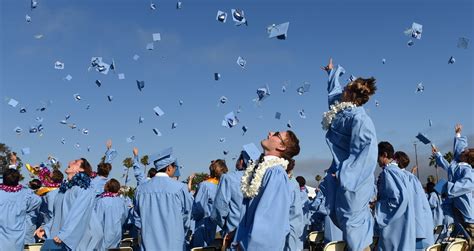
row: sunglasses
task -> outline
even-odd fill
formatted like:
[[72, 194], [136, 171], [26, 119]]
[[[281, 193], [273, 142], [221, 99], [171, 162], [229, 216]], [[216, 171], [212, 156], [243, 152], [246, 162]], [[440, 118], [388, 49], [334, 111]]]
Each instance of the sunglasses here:
[[280, 136], [280, 132], [274, 132], [272, 136], [275, 136], [279, 138], [282, 144], [282, 145], [286, 146], [286, 145], [281, 135]]

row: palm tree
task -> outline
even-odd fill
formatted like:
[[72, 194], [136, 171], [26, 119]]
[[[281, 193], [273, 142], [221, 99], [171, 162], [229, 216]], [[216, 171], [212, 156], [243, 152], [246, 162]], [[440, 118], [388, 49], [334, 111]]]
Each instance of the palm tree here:
[[436, 175], [436, 180], [435, 184], [439, 179], [438, 170], [438, 167], [436, 163], [436, 156], [435, 158], [433, 154], [432, 156], [429, 157], [429, 166], [433, 166], [435, 167]]
[[318, 182], [318, 188], [320, 183], [320, 182], [322, 178], [322, 176], [318, 174], [318, 175], [315, 176], [315, 180]]
[[443, 157], [450, 163], [453, 159], [454, 157], [452, 152], [450, 151], [451, 152], [447, 152]]
[[144, 155], [140, 160], [141, 164], [143, 164], [145, 167], [145, 169], [144, 172], [146, 176], [147, 167], [150, 163], [149, 162], [149, 157], [148, 155]]
[[131, 157], [128, 157], [124, 159], [122, 163], [123, 163], [123, 167], [124, 165], [127, 169], [126, 173], [124, 174], [125, 178], [125, 187], [126, 185], [128, 180], [128, 176], [129, 170], [133, 165], [133, 161]]

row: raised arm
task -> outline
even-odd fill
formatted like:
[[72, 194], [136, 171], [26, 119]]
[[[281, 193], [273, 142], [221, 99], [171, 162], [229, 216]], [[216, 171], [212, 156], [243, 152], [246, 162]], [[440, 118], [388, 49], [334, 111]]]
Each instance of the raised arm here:
[[111, 148], [112, 146], [112, 140], [109, 139], [106, 144], [107, 151], [106, 149], [104, 163], [109, 163], [109, 164], [116, 158], [117, 154], [118, 154], [116, 150]]
[[326, 71], [329, 75], [328, 80], [328, 88], [327, 86], [328, 94], [328, 106], [334, 105], [333, 104], [337, 101], [339, 101], [343, 90], [339, 82], [339, 77], [343, 75], [345, 73], [345, 69], [341, 66], [339, 65], [334, 69], [333, 63], [332, 62], [332, 58], [331, 58], [328, 65], [326, 67], [322, 67], [322, 69]]
[[450, 164], [443, 156], [439, 150], [433, 145], [432, 146], [432, 153], [435, 158], [436, 164], [436, 165], [442, 167], [447, 173], [450, 165]]
[[137, 186], [143, 183], [146, 179], [143, 168], [142, 167], [140, 164], [140, 162], [138, 154], [138, 148], [135, 147], [133, 150], [133, 156], [134, 154], [133, 161], [133, 169], [134, 175], [137, 181]]
[[463, 136], [461, 136], [462, 129], [462, 125], [461, 124], [457, 124], [455, 127], [455, 136], [453, 150], [453, 159], [458, 162], [459, 161], [459, 157], [463, 151], [467, 148], [468, 144], [467, 141], [467, 137]]

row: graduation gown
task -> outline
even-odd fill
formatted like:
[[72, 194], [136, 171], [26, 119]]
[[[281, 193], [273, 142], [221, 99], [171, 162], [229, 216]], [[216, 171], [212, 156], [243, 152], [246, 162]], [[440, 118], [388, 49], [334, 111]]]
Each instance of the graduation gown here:
[[421, 183], [415, 175], [405, 170], [403, 170], [408, 177], [413, 195], [412, 196], [412, 203], [415, 207], [416, 236], [417, 240], [416, 248], [423, 250], [430, 246], [434, 244], [433, 225], [433, 218], [430, 206], [424, 190]]
[[140, 219], [142, 236], [141, 245], [141, 250], [185, 250], [185, 234], [189, 228], [189, 222], [193, 200], [188, 190], [186, 185], [169, 177], [164, 173], [159, 173], [149, 181], [141, 184], [137, 187], [134, 204], [137, 215]]
[[40, 209], [40, 212], [42, 216], [43, 220], [43, 224], [46, 225], [50, 222], [53, 216], [54, 201], [59, 191], [59, 187], [47, 193], [41, 197], [42, 201]]
[[303, 203], [301, 198], [301, 194], [299, 184], [294, 180], [290, 178], [290, 186], [292, 190], [290, 197], [291, 204], [289, 213], [290, 227], [290, 231], [286, 237], [286, 241], [284, 249], [286, 251], [290, 251], [303, 250], [303, 242], [304, 244], [303, 236], [304, 228], [306, 223], [303, 212]]
[[320, 198], [322, 205], [318, 207], [317, 213], [323, 216], [324, 234], [324, 242], [327, 243], [334, 241], [339, 241], [343, 240], [343, 234], [341, 228], [337, 227], [333, 220], [329, 215], [330, 213], [327, 207], [325, 194], [330, 194], [334, 192], [327, 190], [329, 177], [326, 177], [320, 185]]
[[212, 183], [208, 181], [202, 181], [199, 185], [194, 201], [192, 209], [192, 218], [195, 222], [195, 227], [192, 242], [192, 247], [204, 247], [208, 246], [212, 243], [215, 238], [217, 225], [210, 217], [211, 213], [214, 203], [214, 199], [216, 195], [217, 188], [217, 184]]
[[96, 195], [99, 195], [103, 193], [104, 191], [104, 187], [106, 183], [107, 183], [109, 179], [106, 177], [101, 176], [97, 176], [92, 179], [90, 184], [92, 188]]
[[[362, 250], [370, 245], [373, 240], [373, 234], [374, 222], [369, 207], [369, 203], [374, 194], [374, 172], [376, 167], [378, 151], [375, 129], [372, 121], [365, 111], [363, 107], [355, 107], [346, 109], [338, 113], [333, 120], [329, 129], [326, 134], [326, 141], [333, 157], [333, 161], [326, 177], [327, 186], [330, 193], [326, 194], [326, 203], [333, 221], [343, 231], [343, 238], [346, 242], [349, 250]], [[330, 106], [340, 99], [343, 90], [339, 83], [339, 78], [345, 71], [340, 65], [329, 72], [328, 91], [328, 102]]]
[[122, 237], [122, 227], [127, 217], [128, 209], [126, 202], [123, 197], [99, 197], [92, 213], [89, 231], [92, 231], [92, 237], [88, 245], [88, 250], [93, 250], [104, 251], [110, 248], [118, 248]]
[[243, 197], [240, 187], [241, 181], [243, 175], [243, 171], [237, 170], [232, 172], [224, 174], [220, 178], [214, 202], [214, 206], [211, 215], [211, 217], [217, 224], [226, 234], [235, 230], [236, 230], [240, 220]]
[[32, 190], [24, 188], [16, 192], [8, 192], [1, 190], [0, 191], [0, 250], [23, 250], [25, 237], [26, 220], [27, 214], [37, 210], [40, 206], [41, 202], [41, 198], [34, 194]]
[[397, 165], [389, 164], [383, 170], [379, 177], [378, 186], [378, 198], [375, 209], [375, 213], [376, 221], [378, 225], [379, 233], [378, 250], [387, 251], [393, 251], [416, 250], [416, 231], [415, 208], [412, 204], [414, 202], [412, 189], [408, 176]]
[[51, 239], [58, 236], [69, 249], [76, 251], [86, 251], [88, 242], [86, 237], [86, 233], [88, 228], [95, 199], [95, 192], [90, 187], [86, 189], [78, 186], [73, 186], [64, 192], [64, 193], [60, 191], [55, 197], [53, 209], [53, 218], [44, 228], [47, 237]]
[[286, 172], [282, 166], [275, 166], [267, 169], [264, 174], [258, 195], [253, 198], [244, 198], [243, 205], [243, 210], [235, 239], [239, 243], [241, 250], [271, 251], [284, 249], [286, 237], [290, 230], [290, 223], [289, 214], [290, 210], [292, 189]]

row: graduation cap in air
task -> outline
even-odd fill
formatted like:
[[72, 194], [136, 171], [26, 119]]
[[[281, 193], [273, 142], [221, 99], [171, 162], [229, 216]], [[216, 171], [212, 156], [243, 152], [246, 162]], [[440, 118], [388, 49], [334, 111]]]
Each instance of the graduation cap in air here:
[[214, 78], [216, 81], [220, 79], [221, 77], [220, 73], [214, 73]]
[[21, 107], [19, 112], [22, 113], [26, 113], [27, 111], [25, 107]]
[[157, 41], [161, 41], [161, 34], [159, 33], [153, 33], [152, 36], [152, 38], [154, 42]]
[[287, 124], [288, 129], [289, 128], [292, 128], [292, 125], [290, 119]]
[[156, 4], [152, 3], [150, 3], [150, 9], [152, 10], [156, 10], [157, 6], [156, 8]]
[[235, 116], [234, 112], [229, 112], [231, 113], [226, 114], [224, 120], [222, 122], [222, 126], [229, 128], [231, 128], [237, 125], [239, 122], [238, 118]]
[[119, 73], [118, 75], [118, 79], [121, 80], [125, 79], [125, 74], [123, 73]]
[[177, 128], [178, 123], [174, 122], [172, 122], [171, 129], [173, 129]]
[[180, 167], [178, 164], [178, 160], [173, 154], [173, 149], [174, 148], [170, 147], [165, 149], [158, 153], [150, 155], [149, 159], [154, 166], [157, 170], [160, 170], [174, 163], [177, 168], [176, 169], [174, 177], [178, 177], [180, 176], [180, 172], [179, 171]]
[[246, 126], [242, 126], [242, 128], [243, 134], [241, 135], [246, 135], [244, 134], [248, 131], [248, 127]]
[[250, 143], [243, 146], [243, 151], [241, 152], [243, 160], [246, 165], [249, 165], [250, 160], [251, 161], [255, 162], [258, 161], [261, 155], [261, 153], [260, 151], [254, 143]]
[[425, 144], [430, 144], [431, 142], [431, 141], [425, 134], [421, 133], [420, 133], [415, 137], [419, 140], [424, 144], [427, 145]]
[[280, 119], [281, 117], [281, 113], [280, 112], [276, 112], [275, 115], [275, 119]]
[[422, 82], [421, 82], [417, 84], [417, 88], [415, 92], [418, 93], [419, 92], [423, 92], [424, 90], [424, 86]]
[[153, 107], [155, 108], [153, 109], [156, 115], [159, 116], [163, 116], [164, 114], [164, 112], [159, 106], [155, 106], [157, 107]]
[[65, 138], [61, 138], [60, 142], [63, 144], [67, 143], [66, 142]]
[[88, 135], [89, 131], [89, 130], [84, 128], [84, 129], [81, 130], [82, 134], [84, 135]]
[[102, 84], [100, 80], [96, 80], [95, 83], [98, 87], [101, 87]]
[[304, 93], [309, 92], [311, 85], [309, 82], [304, 82], [303, 85], [297, 88], [297, 92], [299, 95], [303, 95]]
[[146, 49], [149, 50], [153, 50], [154, 49], [154, 45], [152, 41], [150, 44], [149, 42], [146, 46]]
[[22, 128], [18, 126], [14, 128], [14, 130], [17, 134], [21, 134], [22, 132]]
[[54, 68], [59, 70], [63, 70], [65, 66], [64, 63], [60, 62], [61, 61], [56, 61], [54, 65]]
[[255, 101], [260, 102], [258, 101], [263, 101], [263, 100], [271, 95], [270, 90], [268, 84], [264, 86], [257, 89], [256, 94], [257, 92], [257, 97]]
[[287, 34], [289, 26], [289, 22], [287, 22], [277, 25], [274, 24], [267, 27], [267, 31], [269, 36], [269, 38], [275, 38], [275, 37], [280, 40], [284, 40], [287, 38]]
[[11, 98], [8, 103], [8, 105], [9, 105], [15, 108], [19, 103], [17, 100]]
[[68, 81], [71, 81], [73, 77], [69, 74], [64, 78], [64, 79]]
[[178, 1], [176, 5], [176, 9], [181, 9], [182, 7], [182, 2], [180, 1]]
[[38, 116], [38, 117], [35, 118], [36, 122], [40, 123], [43, 122], [44, 119], [43, 118]]
[[31, 22], [31, 17], [30, 16], [26, 14], [25, 19], [25, 20], [27, 23]]
[[158, 136], [162, 136], [162, 133], [156, 128], [154, 128], [152, 129], [154, 134]]
[[424, 27], [420, 24], [414, 22], [413, 24], [412, 22], [411, 33], [411, 37], [412, 37], [416, 39], [421, 39], [422, 31], [422, 27]]
[[440, 179], [437, 183], [434, 188], [434, 190], [440, 194], [442, 194], [446, 192], [447, 186], [447, 181], [444, 179]]
[[227, 97], [223, 96], [221, 96], [219, 100], [220, 103], [223, 104], [224, 104], [228, 101]]
[[139, 124], [143, 123], [145, 119], [143, 118], [145, 117], [139, 116], [139, 121], [138, 119]]
[[247, 61], [240, 56], [239, 56], [236, 62], [241, 68], [245, 68]]
[[246, 24], [247, 26], [247, 21], [245, 17], [244, 16], [244, 12], [243, 10], [235, 9], [231, 9], [232, 16], [233, 20], [237, 26], [239, 26], [243, 24]]
[[142, 90], [145, 86], [145, 82], [143, 81], [136, 80], [137, 86], [140, 92], [141, 90], [142, 92]]
[[219, 141], [220, 143], [224, 143], [225, 142], [225, 138], [220, 138]]
[[184, 101], [183, 100], [179, 100], [179, 104], [181, 107], [184, 103]]
[[452, 56], [451, 56], [448, 61], [448, 64], [454, 64], [455, 62], [455, 58]]
[[457, 45], [457, 47], [463, 49], [467, 49], [469, 44], [469, 39], [464, 37], [460, 37], [458, 40]]
[[135, 136], [131, 136], [127, 138], [126, 139], [127, 144], [128, 143], [132, 143], [135, 139]]
[[28, 147], [24, 147], [26, 148], [22, 148], [21, 151], [22, 155], [26, 155], [30, 154], [30, 148]]
[[407, 42], [407, 46], [411, 47], [412, 46], [414, 45], [414, 41], [410, 40]]
[[216, 17], [216, 20], [220, 22], [225, 23], [227, 19], [227, 13], [222, 11], [218, 10]]
[[110, 103], [113, 99], [113, 96], [112, 95], [108, 95], [107, 98]]
[[35, 0], [31, 0], [31, 6], [30, 4], [31, 9], [33, 9], [37, 8], [38, 4], [39, 3]]
[[385, 64], [386, 63], [386, 59], [384, 57], [382, 60], [382, 64]]
[[299, 111], [298, 109], [298, 114], [300, 118], [305, 119], [306, 117], [304, 109], [300, 109]]
[[81, 99], [81, 98], [80, 94], [76, 93], [77, 94], [73, 94], [73, 96], [76, 101], [80, 101]]

